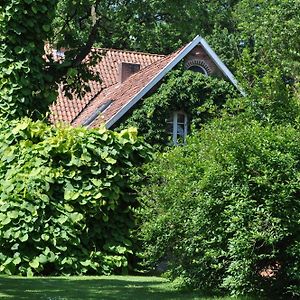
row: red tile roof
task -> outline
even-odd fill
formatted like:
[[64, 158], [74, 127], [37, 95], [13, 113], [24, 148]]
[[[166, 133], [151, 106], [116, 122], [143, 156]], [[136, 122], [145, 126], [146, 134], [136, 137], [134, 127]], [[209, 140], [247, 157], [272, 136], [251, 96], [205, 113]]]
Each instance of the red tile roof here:
[[102, 105], [103, 105], [112, 99], [111, 105], [99, 115], [91, 125], [91, 127], [98, 127], [101, 123], [105, 123], [111, 118], [125, 105], [140, 91], [169, 63], [171, 62], [182, 49], [179, 50], [167, 56], [162, 58], [154, 63], [142, 69], [138, 72], [129, 77], [125, 82], [113, 85], [102, 93], [95, 97], [83, 111], [79, 115], [74, 121], [73, 124], [76, 125], [82, 124], [88, 117]]
[[[90, 81], [89, 84], [91, 91], [85, 95], [82, 99], [77, 98], [70, 100], [63, 95], [62, 87], [59, 87], [59, 93], [58, 98], [55, 104], [51, 106], [51, 112], [50, 121], [54, 123], [57, 122], [65, 122], [74, 124], [80, 124], [80, 120], [84, 120], [80, 115], [90, 106], [91, 102], [95, 103], [94, 98], [100, 99], [104, 98], [107, 94], [114, 90], [115, 87], [119, 86], [118, 79], [119, 81], [119, 66], [121, 62], [129, 62], [139, 64], [142, 70], [156, 62], [162, 60], [165, 56], [161, 55], [137, 52], [111, 49], [95, 49], [93, 50], [106, 53], [96, 66], [93, 67], [100, 75], [102, 82]], [[89, 108], [88, 112], [92, 112]], [[118, 100], [116, 97], [114, 100]]]

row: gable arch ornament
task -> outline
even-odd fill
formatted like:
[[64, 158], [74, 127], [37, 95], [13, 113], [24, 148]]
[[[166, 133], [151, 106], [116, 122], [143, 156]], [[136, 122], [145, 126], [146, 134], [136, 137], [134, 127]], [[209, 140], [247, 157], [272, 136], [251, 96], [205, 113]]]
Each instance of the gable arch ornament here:
[[194, 59], [187, 61], [185, 65], [185, 68], [188, 70], [193, 67], [198, 67], [202, 68], [205, 74], [206, 75], [210, 75], [212, 72], [211, 68], [209, 66], [204, 60], [198, 59]]

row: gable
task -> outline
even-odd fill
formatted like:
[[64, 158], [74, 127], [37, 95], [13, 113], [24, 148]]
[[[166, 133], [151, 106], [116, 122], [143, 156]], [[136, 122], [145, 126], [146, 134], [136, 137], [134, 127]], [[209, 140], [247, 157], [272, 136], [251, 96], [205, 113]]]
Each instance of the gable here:
[[[97, 127], [104, 123], [108, 129], [111, 127], [126, 114], [129, 110], [158, 84], [166, 74], [176, 66], [180, 61], [184, 61], [186, 66], [192, 65], [193, 63], [204, 64], [210, 75], [218, 76], [227, 78], [231, 83], [239, 89], [236, 79], [228, 69], [209, 46], [203, 38], [197, 36], [193, 41], [168, 56], [163, 56], [134, 52], [126, 51], [109, 50], [105, 56], [96, 67], [103, 79], [103, 83], [91, 82], [92, 91], [86, 95], [83, 99], [77, 99], [72, 106], [72, 102], [64, 97], [61, 91], [59, 98], [56, 104], [52, 106], [52, 121], [60, 120], [68, 122], [75, 126], [82, 125], [90, 127]], [[117, 66], [121, 61], [125, 62], [131, 60], [132, 63], [141, 64], [140, 70], [123, 82], [118, 81], [118, 70]], [[125, 54], [121, 59], [111, 59], [114, 55], [113, 51]], [[58, 118], [54, 118], [55, 113]]]

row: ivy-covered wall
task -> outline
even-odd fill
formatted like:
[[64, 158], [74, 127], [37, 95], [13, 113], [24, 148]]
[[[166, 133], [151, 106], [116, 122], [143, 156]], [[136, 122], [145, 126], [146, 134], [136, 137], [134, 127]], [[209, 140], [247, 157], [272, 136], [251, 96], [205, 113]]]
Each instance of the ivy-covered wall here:
[[189, 122], [189, 132], [194, 128], [199, 128], [205, 123], [220, 113], [220, 110], [228, 98], [234, 97], [238, 93], [234, 87], [228, 82], [222, 79], [203, 75], [204, 74], [179, 69], [171, 72], [165, 77], [164, 81], [155, 93], [148, 97], [141, 100], [140, 102], [131, 112], [124, 116], [117, 126], [118, 130], [131, 126], [137, 127], [139, 132], [145, 139], [149, 143], [160, 149], [171, 144], [171, 137], [166, 129], [168, 120], [174, 111], [182, 111], [187, 114]]

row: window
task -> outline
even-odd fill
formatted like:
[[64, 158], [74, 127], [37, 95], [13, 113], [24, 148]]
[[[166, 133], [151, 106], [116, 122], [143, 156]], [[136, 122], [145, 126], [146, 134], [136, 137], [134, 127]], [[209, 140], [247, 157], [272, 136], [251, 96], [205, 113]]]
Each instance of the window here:
[[192, 59], [188, 61], [187, 61], [185, 65], [185, 67], [188, 71], [189, 70], [196, 72], [199, 72], [205, 75], [206, 76], [210, 75], [212, 72], [212, 71], [209, 66], [209, 65], [205, 60], [199, 59]]
[[205, 68], [201, 66], [196, 65], [189, 67], [189, 69], [187, 69], [192, 71], [201, 73], [207, 76], [208, 74]]
[[167, 121], [167, 129], [172, 138], [172, 142], [174, 145], [178, 145], [185, 144], [186, 140], [187, 132], [187, 124], [188, 126], [187, 119], [187, 115], [183, 112], [174, 112]]

